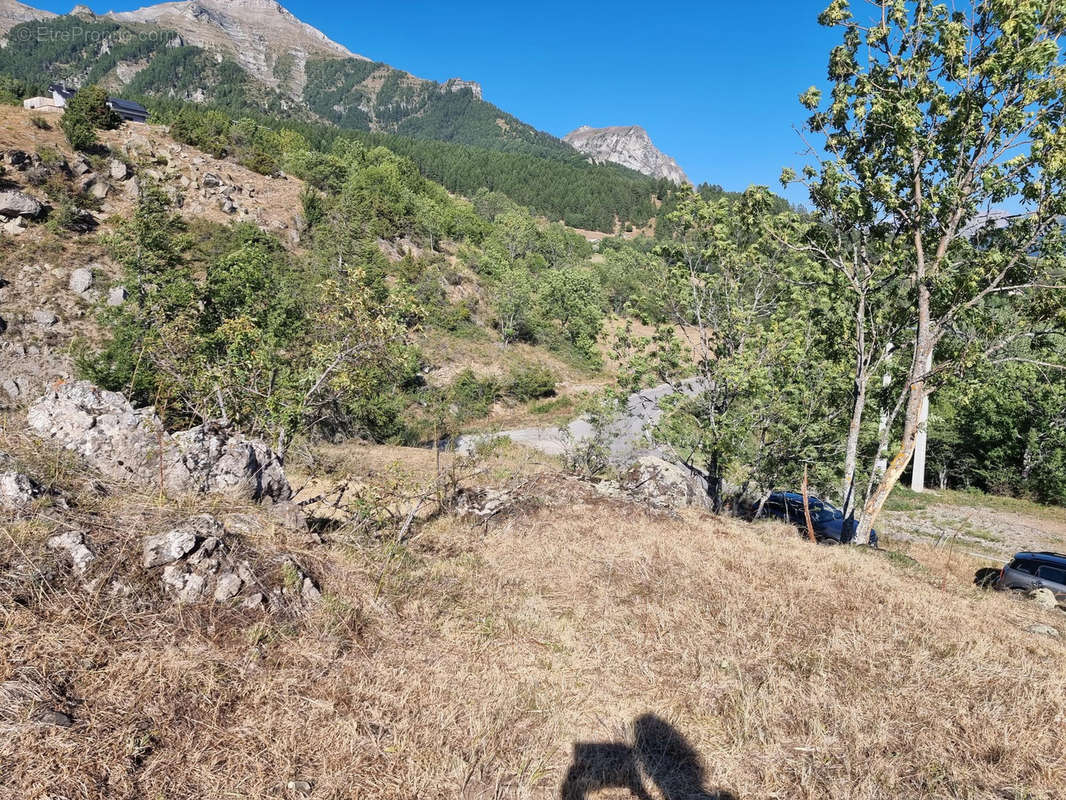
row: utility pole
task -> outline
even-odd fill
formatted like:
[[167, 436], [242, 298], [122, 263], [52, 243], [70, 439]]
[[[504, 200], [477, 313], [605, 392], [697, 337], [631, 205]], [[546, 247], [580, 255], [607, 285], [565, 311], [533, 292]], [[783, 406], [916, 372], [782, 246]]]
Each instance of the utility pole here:
[[[925, 474], [927, 442], [927, 428], [929, 413], [929, 394], [927, 390], [919, 407], [918, 424], [915, 439], [915, 447], [912, 460], [911, 490], [915, 492], [923, 492], [925, 488], [924, 482]], [[924, 374], [928, 375], [932, 370], [933, 356], [931, 349], [926, 361]]]

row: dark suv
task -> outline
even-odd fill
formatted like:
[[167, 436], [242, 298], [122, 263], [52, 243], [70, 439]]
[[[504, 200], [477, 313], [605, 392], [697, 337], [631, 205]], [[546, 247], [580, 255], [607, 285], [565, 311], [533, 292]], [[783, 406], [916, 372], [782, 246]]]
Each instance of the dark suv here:
[[1002, 571], [995, 585], [996, 589], [1009, 589], [1023, 591], [1031, 591], [1042, 588], [1046, 588], [1052, 591], [1060, 602], [1066, 602], [1066, 555], [1050, 552], [1018, 552], [1014, 558]]
[[[841, 544], [850, 542], [854, 538], [856, 525], [854, 518], [845, 519], [842, 512], [827, 502], [813, 496], [809, 496], [809, 507], [815, 536], [818, 541], [825, 544]], [[794, 492], [773, 492], [763, 506], [762, 516], [776, 518], [794, 525], [803, 537], [807, 535], [802, 494]], [[870, 545], [877, 546], [877, 532], [871, 529]]]

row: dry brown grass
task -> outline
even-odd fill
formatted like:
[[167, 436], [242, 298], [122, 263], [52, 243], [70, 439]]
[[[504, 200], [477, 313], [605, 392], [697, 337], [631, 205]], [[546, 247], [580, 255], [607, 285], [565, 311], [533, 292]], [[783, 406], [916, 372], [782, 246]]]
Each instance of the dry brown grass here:
[[[972, 587], [970, 564], [915, 545], [916, 563], [849, 548], [814, 548], [775, 525], [750, 526], [692, 513], [673, 518], [601, 498], [582, 484], [550, 477], [538, 483], [542, 503], [483, 528], [440, 516], [403, 547], [388, 538], [336, 537], [320, 545], [284, 541], [264, 532], [253, 543], [263, 551], [297, 548], [325, 590], [325, 601], [306, 618], [283, 618], [220, 607], [174, 607], [160, 601], [125, 603], [83, 590], [60, 572], [34, 597], [0, 598], [0, 687], [19, 681], [31, 694], [0, 696], [0, 797], [287, 797], [290, 780], [309, 780], [314, 798], [559, 798], [576, 743], [622, 744], [604, 752], [642, 754], [639, 720], [655, 714], [653, 729], [676, 740], [667, 753], [695, 751], [703, 772], [635, 758], [642, 782], [655, 798], [707, 800], [722, 788], [741, 798], [1061, 798], [1066, 781], [1066, 646], [1024, 631], [1033, 621], [1065, 627], [1063, 615]], [[129, 515], [146, 501], [115, 497], [76, 513], [114, 516], [113, 540], [135, 548], [140, 533], [173, 507]], [[0, 518], [21, 548], [2, 547], [2, 570], [11, 570], [21, 556], [45, 559], [39, 544], [48, 526], [37, 519]], [[33, 723], [42, 702], [70, 713], [75, 726], [61, 729]], [[60, 463], [54, 479], [74, 485], [78, 477]], [[623, 788], [589, 795], [608, 800], [633, 796]]]

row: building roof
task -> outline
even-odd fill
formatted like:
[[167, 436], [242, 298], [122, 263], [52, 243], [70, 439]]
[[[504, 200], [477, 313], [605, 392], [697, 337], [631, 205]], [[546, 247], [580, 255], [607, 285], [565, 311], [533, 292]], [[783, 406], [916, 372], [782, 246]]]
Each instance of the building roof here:
[[146, 108], [142, 105], [133, 101], [116, 98], [109, 98], [108, 101], [113, 110], [145, 115], [148, 113]]
[[67, 99], [74, 96], [76, 90], [59, 83], [54, 83], [49, 86], [49, 91], [56, 93]]

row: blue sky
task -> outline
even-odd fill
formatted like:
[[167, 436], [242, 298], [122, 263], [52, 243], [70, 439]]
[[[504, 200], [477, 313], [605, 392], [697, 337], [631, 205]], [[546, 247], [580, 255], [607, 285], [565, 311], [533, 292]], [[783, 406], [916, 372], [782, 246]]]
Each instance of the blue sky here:
[[[367, 0], [357, 3], [288, 0], [282, 4], [299, 17], [357, 53], [435, 81], [457, 76], [482, 83], [486, 99], [534, 126], [559, 136], [580, 125], [643, 124], [658, 147], [678, 160], [693, 180], [718, 183], [734, 191], [759, 182], [776, 188], [782, 166], [800, 164], [802, 144], [792, 127], [801, 124], [805, 115], [796, 98], [807, 86], [824, 83], [829, 48], [836, 43], [836, 33], [821, 28], [815, 20], [828, 0], [768, 0], [744, 3], [718, 0], [665, 0], [652, 4], [627, 1], [571, 3], [548, 0], [533, 4], [461, 0], [422, 2]], [[75, 1], [33, 3], [63, 14]], [[150, 3], [115, 0], [109, 10], [123, 11]], [[793, 202], [804, 202], [802, 190], [794, 189], [787, 194]], [[106, 9], [90, 3], [99, 14]]]

